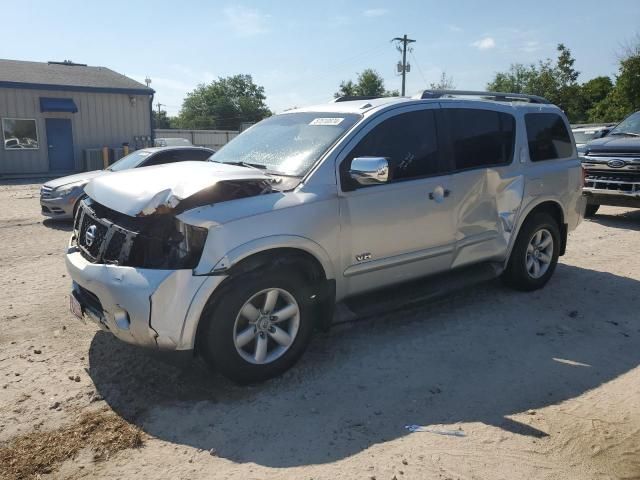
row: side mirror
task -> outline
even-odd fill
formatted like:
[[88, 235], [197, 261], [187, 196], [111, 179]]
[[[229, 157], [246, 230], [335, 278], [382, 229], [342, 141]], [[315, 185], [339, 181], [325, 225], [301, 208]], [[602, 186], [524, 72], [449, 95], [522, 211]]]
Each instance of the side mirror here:
[[357, 157], [352, 160], [349, 172], [350, 178], [362, 185], [383, 184], [389, 182], [389, 163], [387, 159], [383, 157]]

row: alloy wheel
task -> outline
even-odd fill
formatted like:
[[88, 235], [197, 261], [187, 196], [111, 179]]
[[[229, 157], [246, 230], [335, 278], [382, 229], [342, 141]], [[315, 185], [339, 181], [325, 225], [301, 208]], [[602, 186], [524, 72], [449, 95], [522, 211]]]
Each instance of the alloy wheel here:
[[542, 228], [534, 233], [527, 247], [526, 256], [526, 268], [529, 275], [535, 279], [541, 278], [548, 270], [552, 262], [553, 254], [553, 236], [549, 230]]
[[279, 358], [287, 352], [294, 342], [300, 326], [300, 308], [294, 296], [286, 290], [278, 288], [271, 288], [256, 293], [244, 303], [236, 318], [233, 333], [233, 341], [239, 355], [248, 362], [254, 364], [268, 364]]

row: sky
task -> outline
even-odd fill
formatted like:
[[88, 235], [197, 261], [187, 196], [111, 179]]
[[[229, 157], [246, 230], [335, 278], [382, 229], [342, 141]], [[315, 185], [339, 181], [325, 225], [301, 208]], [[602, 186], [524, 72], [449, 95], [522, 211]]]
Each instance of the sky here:
[[353, 79], [364, 69], [373, 68], [384, 77], [386, 89], [400, 89], [401, 80], [395, 69], [400, 56], [391, 39], [406, 34], [416, 41], [408, 58], [412, 70], [407, 74], [407, 94], [414, 94], [438, 79], [443, 71], [452, 77], [457, 89], [484, 89], [496, 72], [507, 70], [512, 63], [528, 63], [555, 56], [555, 46], [561, 42], [571, 48], [582, 82], [599, 75], [616, 75], [618, 54], [640, 29], [640, 0], [616, 0], [610, 8], [603, 0], [517, 2], [431, 1], [404, 0], [384, 1], [192, 1], [188, 0], [143, 2], [114, 0], [106, 2], [80, 1], [1, 1], [3, 16], [0, 58], [36, 61], [65, 60], [110, 68], [142, 82], [149, 76], [156, 99], [171, 116], [178, 113], [186, 93], [217, 78], [241, 73], [252, 75], [255, 82], [265, 88], [268, 106], [275, 111], [329, 101], [342, 80]]

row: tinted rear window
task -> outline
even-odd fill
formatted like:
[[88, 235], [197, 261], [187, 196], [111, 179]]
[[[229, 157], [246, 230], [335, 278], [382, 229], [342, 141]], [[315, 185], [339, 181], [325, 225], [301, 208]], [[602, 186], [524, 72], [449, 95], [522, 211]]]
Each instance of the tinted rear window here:
[[561, 116], [553, 113], [529, 113], [525, 115], [525, 120], [528, 140], [529, 154], [532, 161], [541, 161], [572, 157], [573, 152], [573, 148], [570, 136], [565, 124]]
[[454, 156], [457, 170], [512, 163], [515, 137], [515, 120], [513, 116], [505, 113], [490, 110], [474, 109], [445, 109], [449, 119], [449, 125]]

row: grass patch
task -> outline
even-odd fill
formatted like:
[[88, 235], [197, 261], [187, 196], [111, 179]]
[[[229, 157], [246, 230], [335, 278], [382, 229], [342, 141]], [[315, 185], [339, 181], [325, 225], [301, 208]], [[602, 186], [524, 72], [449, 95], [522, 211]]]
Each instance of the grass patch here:
[[13, 479], [33, 478], [51, 472], [66, 460], [73, 458], [84, 448], [90, 448], [93, 452], [95, 461], [106, 460], [115, 453], [124, 449], [141, 447], [143, 443], [143, 436], [141, 430], [110, 411], [102, 410], [94, 412], [86, 412], [78, 416], [75, 423], [47, 432], [32, 432], [16, 438], [4, 445], [0, 446], [0, 478]]

